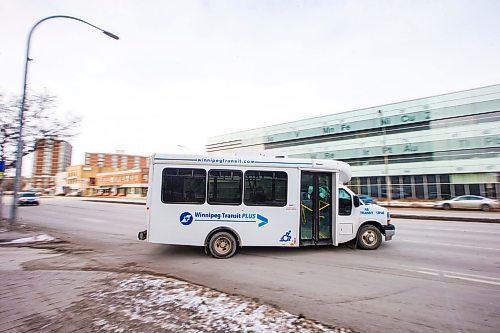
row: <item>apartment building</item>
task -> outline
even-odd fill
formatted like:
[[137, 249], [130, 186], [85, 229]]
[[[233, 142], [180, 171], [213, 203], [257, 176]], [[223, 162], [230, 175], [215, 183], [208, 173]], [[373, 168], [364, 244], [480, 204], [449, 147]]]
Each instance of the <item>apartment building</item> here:
[[55, 175], [60, 172], [65, 172], [67, 167], [71, 164], [72, 150], [72, 145], [65, 141], [54, 139], [39, 139], [36, 143], [36, 148], [34, 152], [34, 157], [32, 177], [32, 188], [41, 190], [47, 192], [54, 191], [55, 187]]

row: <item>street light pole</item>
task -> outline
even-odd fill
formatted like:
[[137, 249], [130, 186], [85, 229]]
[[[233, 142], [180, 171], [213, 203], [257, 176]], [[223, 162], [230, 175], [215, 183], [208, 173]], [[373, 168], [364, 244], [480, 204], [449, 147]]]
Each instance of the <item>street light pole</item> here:
[[384, 165], [385, 169], [386, 191], [387, 199], [387, 203], [390, 207], [391, 201], [391, 184], [390, 177], [388, 171], [388, 151], [386, 145], [386, 126], [385, 122], [383, 118], [383, 114], [382, 110], [378, 110], [378, 112], [380, 120], [380, 124], [382, 128], [383, 140]]
[[35, 28], [43, 22], [49, 20], [49, 19], [62, 18], [75, 20], [86, 24], [102, 32], [106, 35], [118, 41], [119, 37], [94, 25], [90, 23], [75, 17], [63, 15], [54, 15], [42, 19], [35, 24], [31, 29], [28, 36], [24, 70], [23, 91], [20, 110], [19, 111], [19, 125], [17, 147], [16, 160], [15, 165], [16, 171], [14, 185], [14, 191], [13, 202], [11, 207], [10, 222], [11, 225], [15, 223], [17, 219], [17, 204], [19, 196], [20, 184], [22, 167], [23, 149], [23, 136], [24, 114], [25, 106], [26, 102], [27, 82], [29, 63], [32, 59], [29, 57], [30, 53], [30, 48], [31, 38]]

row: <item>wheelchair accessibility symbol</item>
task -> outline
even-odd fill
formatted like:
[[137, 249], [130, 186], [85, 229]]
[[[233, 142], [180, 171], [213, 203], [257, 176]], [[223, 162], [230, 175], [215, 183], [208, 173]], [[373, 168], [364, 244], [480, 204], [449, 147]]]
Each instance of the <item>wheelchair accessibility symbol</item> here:
[[290, 242], [292, 238], [293, 237], [289, 234], [291, 234], [291, 230], [290, 230], [287, 232], [281, 237], [280, 242]]

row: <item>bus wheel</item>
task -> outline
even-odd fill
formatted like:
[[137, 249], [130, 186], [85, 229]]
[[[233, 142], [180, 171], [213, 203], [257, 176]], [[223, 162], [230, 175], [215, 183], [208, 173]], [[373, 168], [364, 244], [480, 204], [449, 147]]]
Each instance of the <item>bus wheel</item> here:
[[358, 235], [358, 245], [360, 249], [367, 250], [374, 250], [378, 248], [381, 244], [382, 238], [380, 230], [376, 227], [372, 225], [367, 225], [362, 227]]
[[211, 255], [215, 258], [220, 259], [224, 259], [232, 257], [235, 253], [237, 248], [237, 242], [235, 238], [230, 232], [221, 231], [216, 233], [210, 238], [209, 245], [209, 250]]

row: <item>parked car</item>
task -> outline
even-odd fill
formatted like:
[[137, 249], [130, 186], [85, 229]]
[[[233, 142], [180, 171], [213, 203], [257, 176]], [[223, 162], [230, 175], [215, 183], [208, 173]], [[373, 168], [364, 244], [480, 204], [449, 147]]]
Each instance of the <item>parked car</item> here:
[[377, 199], [372, 197], [368, 195], [361, 194], [357, 196], [366, 204], [375, 204], [377, 203]]
[[26, 205], [38, 205], [40, 204], [38, 195], [36, 193], [32, 192], [20, 192], [19, 194], [19, 198], [17, 203], [19, 206]]
[[447, 210], [452, 209], [480, 209], [484, 211], [488, 211], [500, 208], [500, 201], [479, 196], [469, 195], [464, 195], [449, 200], [439, 201], [434, 204], [434, 208], [439, 208]]

